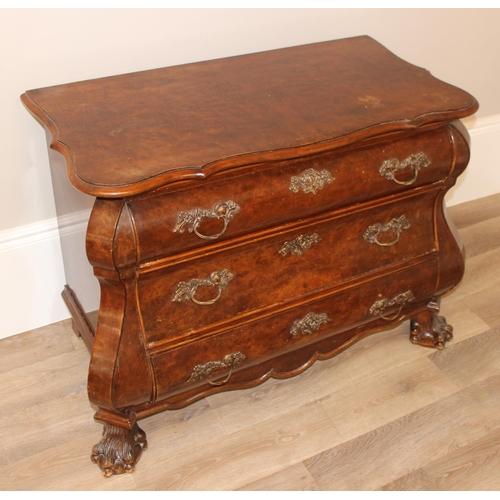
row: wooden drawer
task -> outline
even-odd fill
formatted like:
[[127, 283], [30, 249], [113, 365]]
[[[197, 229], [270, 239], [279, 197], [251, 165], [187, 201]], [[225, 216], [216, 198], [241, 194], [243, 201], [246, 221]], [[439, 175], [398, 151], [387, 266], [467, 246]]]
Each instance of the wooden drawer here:
[[332, 295], [323, 297], [277, 314], [271, 314], [233, 329], [165, 349], [153, 350], [152, 357], [157, 387], [157, 395], [159, 399], [206, 384], [222, 385], [226, 379], [230, 382], [230, 375], [235, 372], [332, 335], [377, 320], [383, 317], [389, 321], [400, 317], [400, 311], [428, 300], [435, 290], [438, 268], [436, 259], [429, 259], [425, 262], [375, 279], [361, 282]]
[[229, 246], [209, 255], [200, 253], [153, 270], [149, 268], [140, 274], [138, 288], [138, 294], [147, 340], [152, 345], [163, 340], [195, 335], [213, 325], [231, 321], [238, 316], [244, 316], [261, 309], [270, 308], [346, 280], [435, 251], [433, 207], [438, 191], [434, 189], [398, 201], [365, 208], [343, 216], [333, 213], [314, 222], [305, 224], [294, 223], [237, 246]]
[[[406, 189], [443, 180], [447, 176], [453, 154], [449, 134], [446, 127], [397, 139], [387, 140], [356, 149], [342, 149], [303, 158], [260, 165], [206, 180], [201, 185], [196, 182], [187, 183], [184, 188], [154, 197], [130, 200], [140, 247], [140, 262], [144, 262], [243, 234], [344, 206], [402, 191]], [[319, 179], [316, 188], [307, 187], [307, 180], [315, 176], [305, 175], [312, 168]], [[418, 168], [411, 170], [411, 157], [418, 154], [425, 155], [429, 163], [425, 161], [423, 156], [413, 162]], [[389, 179], [391, 170], [404, 165], [406, 160], [407, 166], [394, 171], [394, 180]]]

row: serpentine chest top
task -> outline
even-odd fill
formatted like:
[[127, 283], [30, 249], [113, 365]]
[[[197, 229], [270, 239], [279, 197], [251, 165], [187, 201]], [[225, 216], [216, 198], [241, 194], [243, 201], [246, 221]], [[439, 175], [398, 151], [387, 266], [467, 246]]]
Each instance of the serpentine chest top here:
[[97, 326], [79, 298], [76, 255], [63, 248], [68, 285], [63, 292], [78, 331], [91, 351], [88, 385], [89, 400], [98, 408], [95, 418], [105, 424], [101, 441], [93, 447], [91, 458], [106, 475], [132, 471], [146, 445], [146, 436], [136, 421], [159, 411], [178, 408], [218, 391], [252, 387], [272, 377], [286, 378], [300, 373], [317, 360], [331, 357], [365, 336], [409, 319], [411, 342], [442, 349], [453, 330], [438, 313], [440, 296], [461, 281], [465, 262], [461, 243], [445, 214], [444, 195], [469, 163], [469, 135], [458, 120], [475, 112], [479, 105], [469, 94], [432, 77], [429, 72], [402, 61], [369, 37], [364, 36], [80, 82], [29, 91], [22, 96], [23, 103], [47, 129], [57, 207], [61, 214], [84, 192], [94, 202], [86, 233], [86, 253], [101, 286]]

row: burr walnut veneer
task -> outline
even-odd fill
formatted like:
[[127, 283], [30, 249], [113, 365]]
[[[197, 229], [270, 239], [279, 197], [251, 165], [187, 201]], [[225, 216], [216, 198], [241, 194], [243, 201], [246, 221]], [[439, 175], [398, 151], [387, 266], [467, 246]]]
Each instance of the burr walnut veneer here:
[[469, 161], [469, 136], [458, 119], [474, 113], [479, 106], [472, 96], [431, 76], [427, 71], [402, 61], [369, 37], [352, 38], [74, 83], [25, 92], [22, 102], [47, 129], [58, 212], [84, 193], [93, 204], [86, 234], [86, 253], [101, 287], [97, 325], [78, 296], [78, 258], [63, 248], [68, 284], [63, 293], [77, 328], [91, 351], [87, 394], [97, 408], [96, 419], [105, 425], [102, 439], [91, 452], [104, 475], [133, 471], [147, 441], [136, 421], [159, 411], [179, 408], [215, 392], [256, 386], [270, 377], [286, 378], [300, 373], [317, 360], [331, 357], [367, 335], [409, 319], [411, 342], [441, 349], [452, 336], [452, 329], [439, 314], [439, 297], [460, 282], [464, 268], [463, 248], [445, 212], [444, 197]]

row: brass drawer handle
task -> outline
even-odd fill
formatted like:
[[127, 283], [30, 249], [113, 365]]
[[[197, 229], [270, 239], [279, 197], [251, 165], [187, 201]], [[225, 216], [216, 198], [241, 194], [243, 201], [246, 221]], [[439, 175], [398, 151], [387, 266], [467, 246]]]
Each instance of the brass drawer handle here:
[[326, 313], [318, 314], [311, 312], [306, 315], [302, 320], [295, 320], [290, 329], [290, 334], [294, 336], [300, 333], [303, 335], [310, 335], [315, 331], [319, 330], [322, 325], [327, 323], [331, 321], [330, 317]]
[[301, 176], [293, 176], [290, 183], [289, 190], [297, 194], [301, 188], [306, 193], [311, 193], [316, 194], [319, 190], [323, 189], [326, 183], [331, 183], [336, 179], [326, 170], [318, 172], [312, 168], [309, 168], [302, 172]]
[[[246, 356], [240, 352], [236, 352], [225, 355], [221, 361], [209, 361], [203, 364], [199, 364], [194, 366], [190, 377], [187, 382], [188, 383], [203, 379], [205, 379], [211, 386], [221, 386], [227, 383], [229, 380], [235, 367], [246, 359]], [[229, 373], [224, 380], [216, 382], [210, 379], [211, 372], [229, 368]]]
[[[377, 223], [368, 227], [363, 235], [363, 238], [370, 243], [376, 243], [377, 245], [386, 247], [395, 245], [399, 241], [400, 235], [402, 231], [410, 228], [410, 224], [404, 214], [398, 218], [394, 218], [389, 222], [383, 225], [379, 223]], [[377, 239], [379, 235], [390, 230], [394, 231], [395, 239], [389, 242], [381, 242]]]
[[[379, 171], [380, 175], [389, 180], [391, 180], [400, 185], [411, 185], [416, 181], [420, 168], [429, 166], [430, 162], [424, 153], [421, 151], [407, 157], [406, 159], [401, 162], [398, 159], [394, 158], [384, 161]], [[408, 167], [413, 170], [414, 174], [413, 178], [407, 181], [399, 181], [395, 176], [398, 171]]]
[[[376, 301], [370, 308], [370, 313], [373, 315], [378, 316], [387, 321], [392, 321], [396, 319], [399, 315], [404, 305], [415, 300], [415, 299], [411, 290], [399, 294], [394, 297], [390, 300], [386, 298]], [[394, 306], [398, 304], [399, 308], [398, 311], [392, 316], [385, 316], [384, 311], [389, 308]]]
[[[210, 305], [215, 303], [220, 297], [223, 290], [227, 288], [228, 284], [235, 276], [229, 271], [225, 269], [221, 271], [215, 271], [211, 273], [209, 278], [205, 279], [193, 279], [187, 282], [179, 282], [178, 284], [172, 301], [180, 302], [183, 300], [190, 300], [199, 305]], [[217, 294], [214, 299], [207, 301], [200, 301], [196, 299], [195, 295], [199, 286], [209, 286], [217, 288]]]
[[278, 252], [280, 255], [285, 256], [289, 253], [295, 255], [303, 255], [306, 250], [310, 249], [313, 244], [320, 243], [321, 239], [317, 233], [315, 233], [310, 236], [306, 235], [300, 235], [291, 241], [286, 241]]
[[[208, 240], [216, 239], [224, 234], [230, 221], [231, 221], [234, 215], [240, 213], [240, 208], [236, 203], [229, 199], [227, 202], [219, 202], [215, 204], [212, 210], [201, 209], [199, 208], [189, 211], [181, 211], [178, 215], [177, 223], [173, 230], [173, 232], [183, 233], [186, 227], [190, 234], [193, 232], [200, 238]], [[207, 235], [201, 234], [198, 230], [203, 218], [219, 219], [223, 219], [223, 226], [222, 231], [214, 235]]]

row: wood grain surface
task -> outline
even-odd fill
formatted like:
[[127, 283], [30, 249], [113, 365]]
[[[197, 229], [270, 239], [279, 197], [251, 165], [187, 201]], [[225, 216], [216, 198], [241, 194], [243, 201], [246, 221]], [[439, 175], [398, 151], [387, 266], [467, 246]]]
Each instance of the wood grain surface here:
[[46, 126], [52, 137], [51, 147], [65, 155], [70, 180], [74, 186], [86, 193], [98, 196], [118, 197], [146, 192], [169, 183], [188, 178], [198, 178], [221, 169], [272, 159], [292, 158], [304, 153], [324, 151], [330, 141], [346, 144], [382, 133], [465, 117], [475, 112], [479, 104], [469, 94], [432, 77], [428, 71], [405, 62], [368, 36], [343, 39], [146, 71], [27, 91], [21, 98], [26, 107]]

